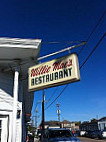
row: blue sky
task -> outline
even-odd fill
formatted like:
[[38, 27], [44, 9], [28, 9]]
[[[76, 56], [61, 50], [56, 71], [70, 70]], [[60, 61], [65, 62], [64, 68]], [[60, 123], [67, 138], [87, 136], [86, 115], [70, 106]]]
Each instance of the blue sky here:
[[[77, 41], [86, 40], [93, 29], [97, 23], [102, 14], [104, 13], [106, 5], [106, 0], [44, 0], [13, 0], [7, 1], [9, 0], [0, 0], [0, 37], [12, 37], [42, 39], [42, 42], [40, 56], [41, 56], [57, 51], [73, 44], [66, 45], [65, 43], [55, 44], [47, 44], [44, 42], [51, 41]], [[61, 117], [61, 121], [65, 119], [72, 121], [80, 121], [89, 120], [96, 117], [98, 114], [98, 119], [106, 115], [106, 77], [106, 47], [105, 49], [106, 41], [105, 37], [88, 61], [80, 71], [81, 77], [81, 81], [71, 84], [69, 84], [67, 88], [54, 104], [49, 108], [45, 112], [45, 120], [57, 120], [56, 105], [57, 101], [60, 103]], [[106, 30], [106, 15], [105, 15], [98, 26], [86, 45], [84, 49], [79, 56], [79, 64], [81, 65], [87, 56], [97, 43], [102, 36]], [[59, 87], [54, 95], [53, 94], [56, 88], [50, 88], [45, 90], [46, 100], [49, 100], [52, 94], [53, 96], [51, 100], [52, 101], [44, 103], [46, 108], [49, 105], [61, 91], [64, 87], [64, 85]], [[35, 94], [34, 103], [32, 111], [33, 115], [35, 115], [34, 112], [35, 105], [37, 101], [42, 100], [42, 91], [36, 91]], [[68, 54], [67, 52], [41, 61], [42, 62], [46, 61]], [[41, 119], [41, 103], [39, 103], [38, 107], [39, 123]], [[77, 48], [71, 52], [80, 52], [81, 47]]]

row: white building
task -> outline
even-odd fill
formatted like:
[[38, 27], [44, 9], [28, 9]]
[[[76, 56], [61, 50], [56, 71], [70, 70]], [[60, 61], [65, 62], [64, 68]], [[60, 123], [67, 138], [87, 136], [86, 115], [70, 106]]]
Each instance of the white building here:
[[33, 101], [33, 92], [28, 92], [28, 82], [27, 84], [28, 76], [28, 68], [33, 65], [37, 64], [37, 58], [39, 55], [40, 50], [41, 40], [35, 39], [37, 40], [32, 39], [28, 39], [10, 38], [0, 38], [0, 142], [24, 142], [26, 137], [25, 134], [25, 123], [29, 118], [24, 114], [30, 114], [31, 112], [32, 105]]
[[99, 130], [103, 130], [106, 129], [106, 117], [104, 117], [98, 120], [98, 126]]

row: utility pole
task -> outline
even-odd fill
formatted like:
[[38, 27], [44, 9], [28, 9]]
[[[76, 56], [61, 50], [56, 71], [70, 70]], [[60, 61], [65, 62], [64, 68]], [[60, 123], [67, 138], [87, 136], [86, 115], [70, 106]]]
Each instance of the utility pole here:
[[44, 112], [44, 108], [45, 98], [45, 94], [43, 89], [43, 95], [42, 108], [42, 129], [43, 131], [45, 127], [44, 126], [45, 117]]
[[60, 105], [57, 101], [57, 108], [58, 120], [60, 123], [60, 111], [59, 107]]
[[38, 106], [37, 108], [38, 103], [41, 103], [43, 101], [37, 101], [35, 107], [35, 117], [34, 115], [35, 119], [35, 127], [37, 130], [37, 122], [38, 114], [37, 116], [38, 110]]
[[98, 115], [96, 115], [96, 119], [98, 120]]
[[35, 129], [37, 129], [37, 119], [38, 115], [37, 117], [38, 110], [36, 106], [35, 111]]

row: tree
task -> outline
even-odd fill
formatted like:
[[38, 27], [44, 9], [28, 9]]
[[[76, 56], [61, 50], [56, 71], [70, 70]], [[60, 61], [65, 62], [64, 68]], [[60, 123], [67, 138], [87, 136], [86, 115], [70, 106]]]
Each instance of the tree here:
[[81, 125], [81, 121], [77, 121], [79, 122], [75, 122], [76, 127], [77, 126], [80, 126]]
[[91, 120], [92, 123], [97, 122], [97, 119], [94, 118], [92, 119]]

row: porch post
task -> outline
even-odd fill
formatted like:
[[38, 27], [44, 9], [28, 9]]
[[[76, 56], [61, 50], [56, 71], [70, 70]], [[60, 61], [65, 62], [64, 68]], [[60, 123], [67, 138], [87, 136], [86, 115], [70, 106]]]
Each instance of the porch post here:
[[18, 83], [19, 73], [19, 69], [17, 68], [15, 68], [14, 82], [13, 93], [13, 129], [12, 138], [12, 142], [16, 142], [16, 124], [17, 112], [17, 108], [18, 94]]

